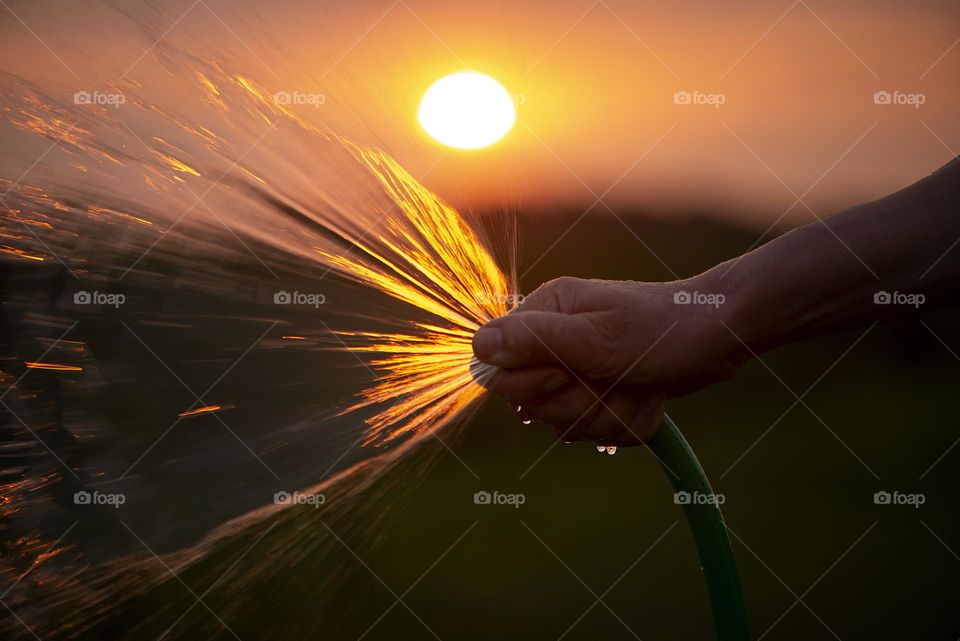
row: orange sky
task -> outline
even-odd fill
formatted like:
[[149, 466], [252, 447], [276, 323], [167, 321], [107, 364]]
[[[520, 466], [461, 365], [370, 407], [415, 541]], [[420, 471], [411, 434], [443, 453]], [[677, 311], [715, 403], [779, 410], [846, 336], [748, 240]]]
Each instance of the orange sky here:
[[[271, 89], [325, 93], [324, 105], [300, 107], [305, 117], [320, 120], [347, 136], [382, 145], [429, 186], [458, 203], [477, 206], [557, 203], [588, 207], [598, 195], [613, 206], [705, 206], [756, 222], [770, 221], [803, 197], [786, 219], [795, 222], [812, 218], [806, 206], [821, 214], [903, 187], [946, 162], [960, 146], [960, 4], [937, 2], [824, 2], [820, 1], [643, 3], [615, 0], [553, 0], [549, 2], [450, 2], [427, 0], [326, 3], [278, 1], [258, 5], [208, 0], [210, 10], [186, 0], [143, 11], [147, 22], [176, 43], [214, 39]], [[439, 76], [466, 67], [496, 76], [517, 97], [518, 125], [500, 144], [477, 152], [445, 150], [426, 138], [415, 121], [420, 94]], [[3, 19], [5, 69], [69, 76], [53, 54], [89, 46], [90, 34], [69, 33], [72, 17], [49, 2], [10, 4], [50, 50], [7, 13]], [[874, 104], [876, 91], [922, 94], [921, 106]], [[720, 106], [673, 103], [677, 91], [722, 96]], [[102, 34], [133, 37], [121, 18], [102, 23]], [[64, 62], [84, 77], [84, 62], [63, 54]], [[7, 48], [29, 53], [12, 61]], [[132, 62], [118, 55], [117, 70]]]

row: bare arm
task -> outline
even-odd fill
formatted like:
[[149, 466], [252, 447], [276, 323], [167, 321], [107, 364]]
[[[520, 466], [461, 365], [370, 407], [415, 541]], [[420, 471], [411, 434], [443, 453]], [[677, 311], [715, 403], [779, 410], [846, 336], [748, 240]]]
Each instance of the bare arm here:
[[896, 193], [793, 230], [750, 253], [720, 265], [699, 277], [727, 295], [734, 304], [728, 309], [730, 326], [758, 353], [817, 334], [880, 320], [920, 314], [957, 303], [960, 298], [960, 248], [954, 247], [960, 239], [960, 159], [956, 159], [932, 175]]
[[686, 394], [730, 377], [753, 356], [806, 337], [881, 320], [919, 314], [960, 303], [960, 159], [956, 159], [932, 175], [895, 194], [793, 230], [759, 248], [690, 279], [662, 283], [558, 279], [539, 287], [516, 311], [484, 326], [474, 337], [474, 353], [482, 361], [497, 367], [497, 375], [486, 385], [556, 429], [565, 440], [590, 439], [606, 444], [634, 444], [651, 436], [657, 428], [665, 399]]

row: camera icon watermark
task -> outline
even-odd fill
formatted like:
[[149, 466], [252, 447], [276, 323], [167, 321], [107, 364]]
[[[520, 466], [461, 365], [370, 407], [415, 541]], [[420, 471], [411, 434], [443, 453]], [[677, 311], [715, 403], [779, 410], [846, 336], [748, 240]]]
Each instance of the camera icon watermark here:
[[317, 93], [304, 93], [297, 91], [292, 92], [284, 91], [279, 91], [273, 94], [273, 100], [276, 105], [307, 105], [317, 107], [325, 104], [326, 98], [325, 94]]
[[674, 493], [674, 503], [681, 506], [692, 505], [714, 505], [719, 506], [724, 504], [726, 499], [724, 494], [716, 493], [702, 493], [698, 491], [691, 492], [683, 491]]
[[926, 498], [924, 494], [920, 493], [902, 493], [898, 491], [891, 492], [885, 491], [880, 491], [873, 494], [873, 501], [875, 505], [906, 505], [911, 506], [917, 509], [926, 502]]
[[124, 494], [120, 493], [104, 493], [97, 491], [91, 492], [84, 490], [74, 492], [73, 501], [75, 505], [106, 505], [118, 508], [127, 502]]
[[274, 293], [273, 298], [274, 304], [281, 305], [308, 305], [317, 308], [321, 305], [325, 304], [326, 299], [324, 294], [316, 293], [305, 293], [297, 291], [291, 292], [282, 290]]
[[275, 505], [308, 505], [317, 509], [326, 502], [325, 494], [319, 493], [302, 493], [295, 491], [291, 493], [286, 491], [279, 491], [274, 494], [273, 501]]
[[502, 493], [498, 491], [490, 492], [481, 490], [473, 494], [473, 502], [477, 505], [509, 505], [518, 508], [526, 502], [525, 494], [516, 493], [512, 494]]
[[701, 305], [712, 306], [716, 308], [725, 303], [725, 295], [718, 293], [704, 293], [696, 291], [691, 292], [685, 291], [674, 292], [673, 299], [674, 304], [683, 305]]
[[673, 103], [677, 105], [702, 105], [711, 106], [717, 109], [726, 102], [725, 94], [719, 93], [708, 93], [697, 91], [691, 92], [683, 90], [673, 93]]
[[109, 305], [118, 308], [125, 303], [126, 298], [124, 294], [115, 294], [96, 291], [90, 292], [82, 290], [74, 293], [73, 298], [74, 305]]
[[873, 301], [875, 305], [906, 305], [918, 308], [925, 303], [926, 299], [925, 294], [907, 294], [896, 291], [893, 292], [881, 291], [874, 292]]
[[911, 106], [917, 109], [926, 102], [926, 96], [922, 93], [908, 93], [897, 91], [892, 92], [880, 90], [873, 94], [873, 103], [877, 105], [896, 105]]
[[111, 106], [117, 108], [126, 103], [126, 98], [124, 94], [119, 92], [112, 93], [95, 91], [94, 92], [84, 91], [76, 91], [73, 96], [73, 101], [75, 105]]

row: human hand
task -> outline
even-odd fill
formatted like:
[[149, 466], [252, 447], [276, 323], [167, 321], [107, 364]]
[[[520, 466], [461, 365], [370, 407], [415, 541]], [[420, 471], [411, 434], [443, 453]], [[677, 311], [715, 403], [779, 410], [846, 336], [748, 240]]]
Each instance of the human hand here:
[[684, 395], [730, 377], [746, 359], [736, 338], [724, 327], [722, 305], [682, 304], [684, 292], [711, 291], [702, 277], [685, 281], [658, 283], [560, 278], [542, 285], [511, 313], [484, 325], [472, 339], [476, 358], [496, 368], [494, 376], [482, 384], [521, 408], [524, 414], [551, 425], [562, 440], [593, 440], [602, 445], [637, 445], [652, 437], [660, 423], [666, 398]]

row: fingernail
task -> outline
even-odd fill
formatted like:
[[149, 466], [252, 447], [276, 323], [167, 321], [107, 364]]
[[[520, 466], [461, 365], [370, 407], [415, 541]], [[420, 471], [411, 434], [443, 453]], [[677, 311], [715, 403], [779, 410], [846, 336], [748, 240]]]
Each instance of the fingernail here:
[[491, 357], [501, 350], [502, 344], [502, 333], [500, 329], [496, 328], [484, 327], [477, 331], [473, 338], [473, 348], [478, 357], [485, 358]]
[[557, 373], [550, 378], [542, 385], [541, 390], [544, 393], [551, 393], [565, 386], [570, 380], [569, 376], [563, 373]]

